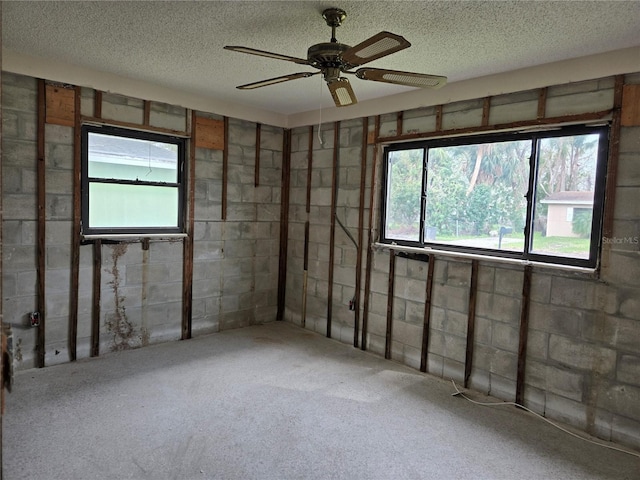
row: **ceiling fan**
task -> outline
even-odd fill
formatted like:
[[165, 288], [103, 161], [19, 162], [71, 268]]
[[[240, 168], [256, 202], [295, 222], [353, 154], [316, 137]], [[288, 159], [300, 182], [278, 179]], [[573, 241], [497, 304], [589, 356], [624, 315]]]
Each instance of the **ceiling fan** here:
[[348, 79], [340, 74], [351, 74], [360, 79], [421, 88], [438, 88], [446, 84], [446, 77], [433, 75], [375, 68], [359, 68], [353, 72], [352, 69], [382, 57], [407, 48], [411, 45], [406, 39], [399, 35], [383, 31], [352, 47], [338, 42], [335, 36], [336, 28], [340, 26], [346, 17], [346, 11], [336, 8], [323, 10], [323, 17], [332, 31], [330, 42], [312, 45], [308, 50], [306, 59], [299, 58], [241, 46], [225, 46], [224, 49], [244, 53], [283, 60], [316, 68], [319, 72], [300, 72], [242, 85], [236, 88], [245, 90], [258, 88], [301, 78], [305, 78], [322, 73], [335, 103], [338, 107], [351, 105], [358, 102]]

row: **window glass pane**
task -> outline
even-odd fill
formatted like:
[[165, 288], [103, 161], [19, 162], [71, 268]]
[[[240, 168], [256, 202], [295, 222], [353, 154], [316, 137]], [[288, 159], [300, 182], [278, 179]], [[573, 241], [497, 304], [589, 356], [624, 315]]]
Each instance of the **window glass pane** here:
[[389, 152], [388, 159], [385, 237], [389, 239], [419, 241], [422, 181], [423, 175], [423, 149], [406, 150]]
[[136, 181], [178, 183], [178, 145], [169, 143], [93, 133], [88, 134], [88, 177], [95, 178], [120, 179]]
[[89, 218], [90, 228], [141, 227], [178, 227], [178, 187], [128, 185], [99, 183], [89, 183]]
[[453, 245], [524, 252], [524, 230], [527, 203], [525, 197], [528, 187], [531, 140], [513, 141], [430, 148], [428, 152], [427, 169], [427, 190], [425, 220], [425, 241]]
[[589, 258], [591, 237], [599, 135], [595, 134], [578, 135], [548, 138], [539, 140], [538, 167], [534, 219], [534, 235], [532, 241], [532, 252], [537, 254], [552, 255], [576, 258]]

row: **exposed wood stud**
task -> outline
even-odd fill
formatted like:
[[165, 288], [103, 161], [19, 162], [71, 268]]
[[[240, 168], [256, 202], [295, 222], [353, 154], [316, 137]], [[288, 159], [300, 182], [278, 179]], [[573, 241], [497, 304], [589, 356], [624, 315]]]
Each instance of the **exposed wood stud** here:
[[94, 95], [94, 117], [100, 119], [102, 118], [102, 108], [103, 92], [100, 90], [95, 90]]
[[291, 138], [291, 130], [285, 129], [283, 136], [283, 155], [282, 164], [281, 197], [280, 234], [279, 264], [278, 281], [278, 299], [276, 320], [280, 321], [284, 320], [286, 284], [287, 257], [288, 247], [288, 229], [290, 185]]
[[527, 346], [528, 335], [529, 315], [530, 293], [532, 270], [532, 265], [527, 265], [524, 269], [524, 273], [522, 293], [520, 323], [517, 371], [516, 390], [515, 402], [523, 406], [524, 396], [524, 386]]
[[372, 161], [370, 186], [369, 209], [368, 229], [365, 271], [365, 284], [363, 296], [363, 305], [362, 328], [360, 347], [363, 351], [367, 349], [368, 315], [369, 310], [372, 262], [372, 253], [371, 248], [373, 241], [373, 211], [376, 171], [376, 166], [378, 146], [378, 139], [380, 128], [380, 116], [375, 116], [374, 137], [374, 141]]
[[436, 108], [436, 120], [435, 131], [437, 132], [441, 132], [442, 130], [443, 107], [443, 106], [444, 105], [437, 105]]
[[148, 100], [144, 100], [143, 125], [145, 126], [149, 126], [150, 124], [150, 112], [151, 102]]
[[337, 184], [338, 174], [339, 146], [340, 122], [334, 122], [334, 129], [333, 163], [332, 174], [332, 189], [331, 193], [330, 226], [329, 264], [328, 281], [327, 308], [327, 319], [326, 336], [331, 339], [332, 331], [333, 291], [334, 263], [335, 259], [335, 241], [336, 219]]
[[468, 323], [466, 345], [465, 367], [464, 380], [464, 387], [467, 389], [472, 369], [475, 332], [475, 313], [476, 305], [477, 283], [479, 261], [474, 259], [471, 264], [471, 274], [469, 296]]
[[46, 102], [45, 80], [38, 79], [38, 120], [37, 143], [37, 199], [38, 203], [37, 220], [37, 233], [38, 237], [37, 248], [37, 310], [40, 316], [40, 323], [37, 333], [37, 366], [42, 369], [45, 365], [45, 333], [46, 313], [45, 308], [46, 304], [45, 289], [46, 249], [46, 183], [45, 142]]
[[222, 176], [222, 189], [221, 210], [221, 218], [224, 222], [227, 218], [227, 198], [228, 176], [228, 153], [229, 149], [228, 142], [228, 134], [229, 124], [228, 117], [224, 116], [224, 146], [223, 153]]
[[92, 307], [91, 330], [91, 345], [90, 356], [95, 357], [99, 356], [100, 344], [100, 324], [101, 302], [101, 280], [102, 258], [102, 241], [98, 238], [93, 245], [93, 300]]
[[640, 126], [640, 84], [623, 85], [621, 109], [621, 126]]
[[358, 220], [356, 272], [355, 284], [354, 307], [354, 337], [353, 344], [356, 349], [359, 345], [360, 323], [360, 303], [361, 293], [363, 240], [365, 197], [367, 161], [368, 139], [368, 117], [363, 117], [363, 129], [361, 149], [360, 176]]
[[605, 110], [596, 112], [569, 115], [554, 117], [548, 117], [540, 119], [527, 120], [501, 124], [460, 128], [444, 130], [436, 130], [432, 132], [423, 132], [407, 134], [396, 136], [383, 137], [378, 139], [381, 142], [388, 142], [427, 138], [438, 136], [459, 135], [471, 133], [478, 133], [488, 131], [526, 127], [539, 126], [562, 123], [588, 121], [605, 119], [611, 114], [612, 110]]
[[107, 120], [95, 117], [83, 116], [81, 119], [81, 123], [87, 123], [101, 125], [106, 125], [126, 128], [154, 133], [158, 133], [181, 137], [189, 137], [189, 133], [185, 131], [170, 129], [148, 125], [142, 125], [135, 123], [113, 120], [111, 119]]
[[402, 135], [403, 133], [403, 111], [399, 111], [398, 113], [397, 111], [397, 121], [396, 119], [397, 125], [396, 127], [397, 135]]
[[[617, 171], [620, 142], [621, 114], [624, 79], [624, 75], [617, 75], [615, 78], [613, 115], [610, 132], [609, 145], [609, 153], [607, 161], [607, 171], [605, 191], [605, 197], [603, 221], [603, 235], [606, 239], [612, 237], [613, 231], [613, 222], [615, 202], [615, 196], [617, 180]], [[603, 249], [604, 252], [609, 249]]]
[[482, 126], [486, 126], [489, 125], [490, 110], [491, 104], [491, 97], [485, 97], [483, 101], [483, 108], [481, 124]]
[[186, 236], [183, 241], [183, 258], [182, 307], [181, 340], [191, 339], [192, 335], [193, 299], [193, 270], [194, 232], [195, 202], [195, 174], [196, 152], [195, 130], [196, 128], [196, 111], [192, 109], [188, 124], [192, 133], [189, 145], [188, 167], [187, 168], [187, 200], [185, 208], [186, 226]]
[[308, 278], [308, 265], [309, 243], [309, 228], [310, 224], [308, 219], [305, 223], [304, 236], [304, 242], [303, 265], [303, 292], [302, 303], [301, 322], [301, 326], [305, 328], [306, 322], [307, 294]]
[[258, 187], [260, 183], [260, 163], [261, 141], [261, 124], [257, 122], [256, 127], [256, 139], [255, 144], [256, 142], [255, 151], [255, 170], [254, 179], [255, 177], [254, 183], [255, 187]]
[[539, 90], [538, 100], [537, 113], [537, 119], [543, 119], [546, 115], [546, 105], [548, 90], [547, 86]]
[[428, 348], [429, 344], [430, 322], [431, 304], [433, 280], [434, 273], [435, 257], [433, 254], [429, 254], [428, 266], [428, 270], [425, 291], [425, 300], [424, 315], [423, 332], [421, 356], [421, 360], [420, 371], [427, 372], [428, 364]]
[[392, 347], [393, 312], [394, 301], [395, 267], [396, 256], [394, 249], [389, 249], [389, 264], [388, 287], [386, 327], [385, 350], [385, 359], [391, 359]]
[[81, 222], [81, 127], [81, 114], [80, 110], [81, 94], [81, 87], [76, 86], [74, 102], [75, 106], [74, 139], [74, 160], [73, 183], [73, 216], [71, 260], [70, 314], [69, 319], [69, 353], [70, 361], [75, 361], [77, 356], [78, 299], [79, 291], [79, 278]]

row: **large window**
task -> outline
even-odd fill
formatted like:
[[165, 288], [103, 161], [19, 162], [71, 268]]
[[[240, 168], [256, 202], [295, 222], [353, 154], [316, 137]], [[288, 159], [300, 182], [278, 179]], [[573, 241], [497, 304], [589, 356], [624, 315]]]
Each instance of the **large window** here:
[[385, 149], [385, 172], [383, 193], [382, 242], [507, 257], [533, 261], [591, 267], [596, 267], [600, 245], [608, 132], [608, 127], [573, 126], [543, 132], [515, 133], [430, 140], [417, 143], [391, 145]]
[[82, 234], [132, 234], [181, 233], [183, 229], [183, 170], [185, 146], [184, 139], [111, 127], [82, 126]]

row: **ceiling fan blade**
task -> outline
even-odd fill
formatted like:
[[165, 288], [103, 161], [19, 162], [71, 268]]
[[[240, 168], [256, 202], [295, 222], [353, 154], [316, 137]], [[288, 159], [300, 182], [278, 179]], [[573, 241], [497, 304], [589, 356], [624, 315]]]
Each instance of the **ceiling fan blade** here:
[[341, 57], [344, 62], [352, 66], [358, 66], [409, 47], [411, 45], [404, 37], [388, 32], [384, 31], [375, 35], [355, 46], [343, 52]]
[[445, 85], [448, 77], [442, 76], [432, 75], [402, 71], [390, 70], [374, 68], [360, 68], [354, 74], [359, 78], [365, 80], [369, 80], [413, 87], [428, 88], [436, 89]]
[[319, 72], [303, 72], [273, 78], [238, 86], [236, 88], [245, 90], [258, 88], [275, 84], [297, 79], [309, 77], [321, 73]]
[[357, 99], [348, 79], [344, 78], [339, 78], [339, 79], [332, 81], [327, 84], [336, 106], [340, 107], [352, 105], [357, 103]]
[[275, 53], [241, 46], [224, 46], [224, 49], [228, 50], [260, 56], [277, 59], [289, 61], [299, 64], [306, 65], [310, 65], [310, 62], [308, 60]]

